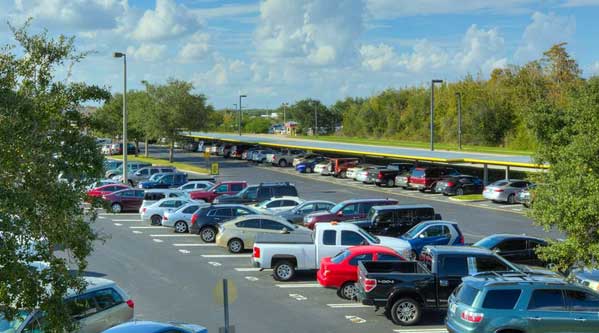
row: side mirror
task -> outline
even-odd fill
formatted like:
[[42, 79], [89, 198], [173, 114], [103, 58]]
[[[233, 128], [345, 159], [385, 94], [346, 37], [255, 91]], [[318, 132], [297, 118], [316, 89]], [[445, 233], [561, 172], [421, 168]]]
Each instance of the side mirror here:
[[289, 234], [289, 230], [288, 230], [285, 228], [284, 228], [280, 230], [280, 234]]
[[138, 172], [135, 172], [136, 177], [137, 176], [141, 176], [141, 172], [140, 171], [136, 171]]
[[424, 233], [420, 233], [422, 234], [419, 234], [418, 238], [425, 238], [425, 234]]
[[343, 213], [343, 211], [339, 211], [339, 213], [338, 211], [336, 215], [341, 217], [341, 216], [345, 215]]

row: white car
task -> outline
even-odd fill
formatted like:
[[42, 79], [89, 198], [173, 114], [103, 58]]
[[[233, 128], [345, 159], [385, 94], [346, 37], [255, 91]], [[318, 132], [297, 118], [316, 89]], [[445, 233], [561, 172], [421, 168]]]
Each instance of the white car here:
[[254, 205], [255, 208], [264, 213], [276, 213], [288, 210], [293, 208], [303, 203], [305, 200], [299, 198], [294, 196], [284, 196], [280, 197], [275, 197], [264, 201], [258, 204]]
[[360, 171], [364, 168], [360, 166], [355, 166], [357, 167], [352, 167], [347, 169], [346, 174], [346, 178], [355, 180], [358, 173]]
[[144, 198], [142, 204], [139, 209], [139, 212], [141, 215], [144, 209], [152, 205], [162, 199], [167, 198], [180, 198], [190, 200], [188, 193], [179, 190], [171, 189], [151, 189], [144, 191]]
[[161, 222], [162, 226], [173, 227], [177, 233], [185, 233], [189, 231], [189, 227], [191, 220], [192, 215], [197, 212], [200, 208], [205, 206], [209, 206], [209, 204], [197, 202], [195, 201], [184, 205], [180, 207], [174, 211], [165, 211]]
[[161, 225], [164, 213], [168, 211], [175, 211], [180, 207], [191, 202], [191, 199], [181, 198], [165, 198], [149, 206], [144, 208], [140, 214], [142, 222], [149, 222], [153, 225]]
[[191, 181], [175, 189], [189, 193], [190, 192], [200, 190], [205, 190], [214, 186], [214, 183], [209, 181]]
[[331, 174], [330, 170], [331, 162], [329, 161], [324, 161], [326, 162], [319, 163], [315, 165], [314, 169], [314, 173], [322, 175], [329, 175]]

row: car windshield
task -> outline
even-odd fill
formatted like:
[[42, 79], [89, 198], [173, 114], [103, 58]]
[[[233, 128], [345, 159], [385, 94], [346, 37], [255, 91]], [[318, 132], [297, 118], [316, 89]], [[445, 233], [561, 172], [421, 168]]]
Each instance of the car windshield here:
[[331, 262], [335, 264], [339, 264], [340, 263], [352, 253], [347, 249], [343, 251], [331, 258]]
[[495, 182], [490, 185], [491, 186], [501, 187], [506, 185], [510, 182], [503, 180]]
[[496, 237], [486, 237], [473, 244], [473, 246], [490, 249], [497, 245], [500, 239], [499, 239]]
[[380, 243], [380, 239], [364, 230], [365, 229], [360, 228], [358, 231], [359, 233], [367, 239], [368, 239], [369, 243], [374, 244], [378, 244]]
[[367, 218], [367, 220], [371, 221], [375, 214], [376, 214], [376, 210], [372, 208], [371, 208], [368, 213]]
[[13, 319], [9, 321], [9, 320], [5, 319], [4, 314], [0, 313], [0, 333], [11, 333], [16, 332], [16, 331], [21, 325], [27, 317], [29, 314], [29, 312], [24, 310], [20, 310]]
[[419, 224], [413, 227], [401, 236], [402, 239], [411, 239], [415, 238], [417, 234], [421, 232], [426, 226], [427, 228], [427, 224]]

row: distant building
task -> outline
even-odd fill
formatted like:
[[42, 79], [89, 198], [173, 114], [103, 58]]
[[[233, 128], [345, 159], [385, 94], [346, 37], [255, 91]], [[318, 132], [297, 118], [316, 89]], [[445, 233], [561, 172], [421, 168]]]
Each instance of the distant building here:
[[282, 133], [282, 134], [295, 136], [298, 128], [298, 123], [293, 121], [289, 121], [284, 124], [284, 133]]

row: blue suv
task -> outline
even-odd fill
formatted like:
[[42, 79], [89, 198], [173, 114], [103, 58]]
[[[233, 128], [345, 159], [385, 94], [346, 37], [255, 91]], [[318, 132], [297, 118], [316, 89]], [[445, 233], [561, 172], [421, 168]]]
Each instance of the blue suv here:
[[170, 188], [182, 186], [188, 182], [187, 174], [179, 172], [172, 173], [161, 173], [153, 175], [148, 181], [139, 182], [138, 187], [144, 189]]

